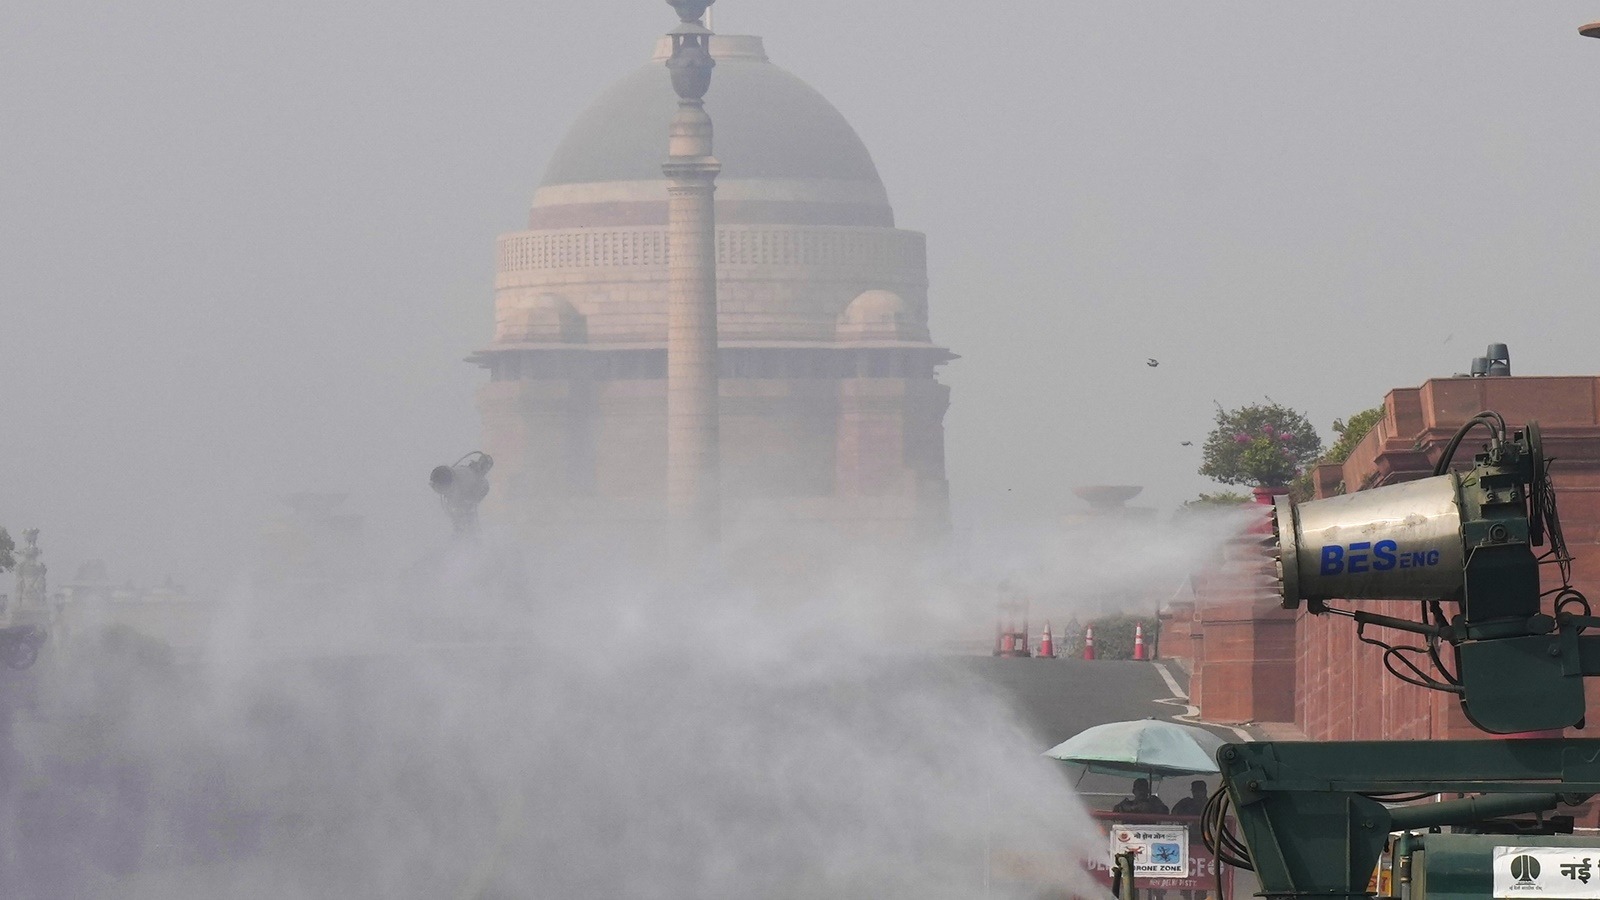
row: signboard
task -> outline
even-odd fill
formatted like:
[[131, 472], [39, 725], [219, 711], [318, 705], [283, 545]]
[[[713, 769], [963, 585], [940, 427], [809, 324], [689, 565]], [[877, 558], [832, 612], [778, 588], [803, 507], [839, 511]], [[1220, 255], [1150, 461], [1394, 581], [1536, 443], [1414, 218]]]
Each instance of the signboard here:
[[1600, 897], [1600, 850], [1576, 847], [1496, 846], [1493, 852], [1493, 898], [1541, 897], [1562, 900], [1583, 900]]
[[[1091, 810], [1090, 815], [1097, 820], [1112, 848], [1116, 848], [1115, 836], [1125, 830], [1149, 833], [1165, 830], [1184, 835], [1180, 843], [1184, 846], [1187, 868], [1178, 873], [1155, 876], [1149, 875], [1146, 866], [1135, 870], [1139, 890], [1176, 890], [1202, 892], [1214, 891], [1220, 874], [1225, 892], [1230, 893], [1233, 872], [1230, 867], [1222, 866], [1199, 840], [1199, 817], [1164, 814], [1141, 814], [1119, 813], [1107, 810]], [[1112, 855], [1085, 860], [1085, 866], [1096, 881], [1108, 887], [1112, 884], [1110, 863]]]
[[1110, 859], [1114, 860], [1117, 855], [1131, 851], [1134, 855], [1134, 873], [1136, 879], [1157, 878], [1184, 878], [1190, 874], [1188, 854], [1189, 830], [1183, 825], [1130, 824], [1113, 823], [1109, 827], [1110, 847]]

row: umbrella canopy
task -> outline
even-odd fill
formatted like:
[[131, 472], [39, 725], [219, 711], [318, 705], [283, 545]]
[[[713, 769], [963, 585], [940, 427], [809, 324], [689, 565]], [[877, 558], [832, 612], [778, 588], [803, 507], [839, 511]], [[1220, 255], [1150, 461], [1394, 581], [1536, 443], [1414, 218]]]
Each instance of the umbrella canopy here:
[[1225, 741], [1205, 729], [1165, 720], [1146, 719], [1104, 724], [1090, 728], [1046, 751], [1045, 755], [1063, 761], [1086, 766], [1091, 772], [1135, 777], [1149, 775], [1212, 775], [1220, 773], [1214, 757]]

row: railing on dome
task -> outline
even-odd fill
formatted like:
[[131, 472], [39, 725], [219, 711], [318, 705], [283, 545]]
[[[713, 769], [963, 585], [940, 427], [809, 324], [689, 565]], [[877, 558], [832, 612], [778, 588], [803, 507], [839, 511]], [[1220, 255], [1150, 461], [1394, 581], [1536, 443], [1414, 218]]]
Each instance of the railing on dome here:
[[[717, 262], [723, 266], [783, 266], [926, 270], [925, 238], [919, 233], [862, 226], [758, 226], [735, 225], [717, 228]], [[650, 225], [601, 229], [584, 228], [520, 232], [500, 237], [497, 260], [500, 275], [556, 269], [632, 267], [666, 267], [668, 259], [667, 229]]]

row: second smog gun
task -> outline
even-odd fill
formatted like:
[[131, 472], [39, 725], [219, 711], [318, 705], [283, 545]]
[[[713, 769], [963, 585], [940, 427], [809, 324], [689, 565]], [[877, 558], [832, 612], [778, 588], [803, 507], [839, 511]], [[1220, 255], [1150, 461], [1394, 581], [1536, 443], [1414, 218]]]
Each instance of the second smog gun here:
[[[1382, 648], [1385, 668], [1412, 684], [1453, 694], [1473, 725], [1492, 734], [1543, 732], [1584, 725], [1584, 677], [1600, 673], [1600, 620], [1570, 583], [1570, 559], [1563, 541], [1538, 425], [1511, 434], [1500, 415], [1486, 411], [1471, 418], [1449, 442], [1431, 477], [1304, 503], [1280, 497], [1275, 504], [1273, 546], [1284, 608], [1351, 617], [1363, 642]], [[1221, 860], [1256, 870], [1266, 897], [1362, 897], [1389, 833], [1548, 810], [1600, 792], [1600, 739], [1543, 738], [1524, 740], [1316, 742], [1275, 741], [1225, 745], [1217, 754], [1224, 782], [1203, 816], [1206, 840]], [[1330, 607], [1337, 600], [1408, 601], [1416, 605], [1416, 618]], [[1453, 457], [1467, 436], [1480, 428], [1489, 435], [1469, 470], [1451, 471]], [[1541, 592], [1540, 565], [1556, 566], [1561, 585]], [[1442, 793], [1474, 796], [1448, 802], [1396, 805]], [[1410, 636], [1403, 645], [1383, 641], [1385, 629]], [[1241, 835], [1227, 830], [1230, 807], [1237, 812]]]

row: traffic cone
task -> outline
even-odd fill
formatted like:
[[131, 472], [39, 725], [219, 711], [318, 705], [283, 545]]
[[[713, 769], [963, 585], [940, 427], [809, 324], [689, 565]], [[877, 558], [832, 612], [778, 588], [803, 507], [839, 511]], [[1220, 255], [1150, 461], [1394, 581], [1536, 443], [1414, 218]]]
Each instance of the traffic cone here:
[[1084, 635], [1084, 645], [1082, 658], [1085, 660], [1095, 660], [1094, 638], [1092, 625], [1086, 627]]
[[1039, 658], [1054, 658], [1055, 654], [1050, 626], [1047, 620], [1042, 634], [1038, 654]]
[[1142, 623], [1136, 623], [1132, 659], [1140, 661], [1147, 659], [1147, 656], [1142, 626]]

